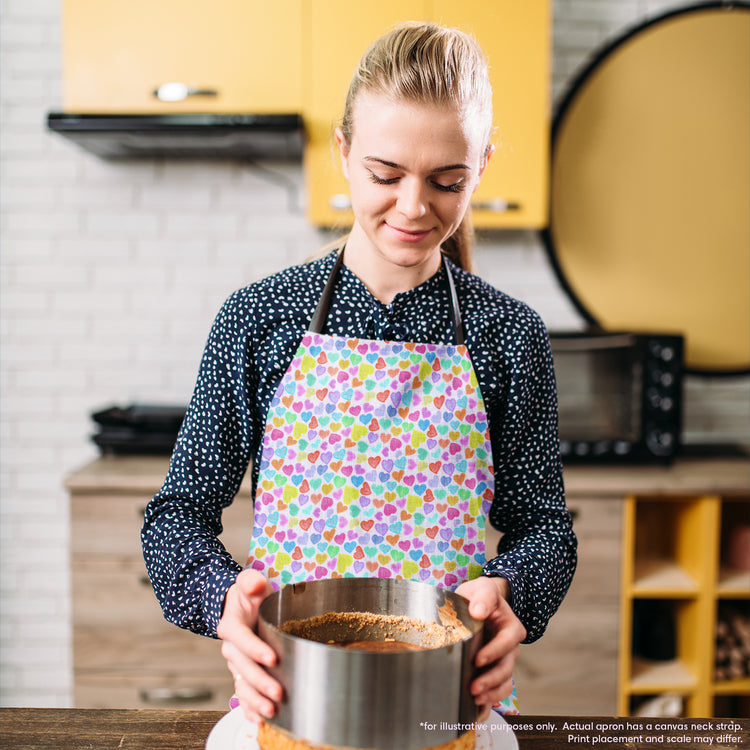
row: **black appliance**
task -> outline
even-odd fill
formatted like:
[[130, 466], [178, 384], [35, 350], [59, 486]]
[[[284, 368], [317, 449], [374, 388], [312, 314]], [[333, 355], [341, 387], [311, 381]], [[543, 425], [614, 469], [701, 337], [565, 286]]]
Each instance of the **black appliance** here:
[[104, 455], [167, 455], [171, 454], [186, 412], [186, 406], [133, 404], [125, 407], [111, 406], [94, 412], [91, 416], [98, 428], [92, 438]]
[[300, 160], [303, 152], [304, 130], [301, 116], [296, 114], [173, 114], [151, 115], [87, 114], [52, 112], [47, 115], [48, 128], [71, 140], [86, 150], [106, 159], [130, 159], [142, 157], [253, 159]]
[[557, 382], [561, 449], [564, 461], [619, 461], [672, 460], [679, 451], [681, 439], [684, 340], [680, 335], [649, 333], [550, 333]]

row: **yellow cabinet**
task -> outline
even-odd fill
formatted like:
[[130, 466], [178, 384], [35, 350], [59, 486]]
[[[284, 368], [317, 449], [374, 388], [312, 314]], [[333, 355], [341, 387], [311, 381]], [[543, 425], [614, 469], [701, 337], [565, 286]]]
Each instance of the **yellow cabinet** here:
[[348, 190], [333, 143], [333, 128], [342, 114], [348, 84], [364, 48], [394, 24], [406, 20], [432, 20], [463, 28], [477, 37], [489, 57], [493, 82], [497, 148], [473, 202], [475, 226], [489, 228], [543, 227], [546, 223], [548, 175], [550, 0], [467, 0], [461, 4], [444, 0], [390, 0], [377, 3], [354, 3], [343, 0], [285, 0], [274, 5], [253, 0], [198, 0], [188, 3], [166, 0], [153, 4], [142, 0], [63, 0], [64, 111], [81, 114], [234, 113], [302, 113], [306, 131], [305, 173], [309, 220], [318, 226], [349, 226], [352, 218], [348, 203]]
[[551, 61], [550, 56], [551, 14], [549, 0], [468, 0], [458, 3], [448, 0], [433, 0], [435, 20], [446, 25], [459, 27], [473, 35], [479, 42], [488, 58], [492, 83], [496, 149], [472, 202], [474, 224], [478, 227], [514, 228], [527, 227], [541, 228], [546, 224], [547, 214], [550, 103], [549, 96]]
[[[144, 0], [63, 0], [64, 110], [76, 113], [165, 113], [208, 112], [261, 114], [265, 113], [300, 113], [303, 42], [302, 0], [285, 0], [279, 3], [262, 3], [256, 0], [195, 0], [187, 3], [174, 0], [151, 2]], [[165, 84], [182, 84], [189, 91], [166, 90], [165, 97], [178, 99], [164, 102], [153, 93]]]
[[348, 205], [348, 188], [332, 145], [332, 130], [343, 109], [347, 86], [357, 62], [367, 44], [393, 24], [408, 19], [427, 19], [462, 28], [476, 37], [488, 56], [493, 84], [497, 148], [473, 201], [473, 216], [476, 227], [495, 228], [543, 227], [547, 219], [549, 128], [549, 82], [551, 17], [549, 0], [468, 0], [459, 4], [445, 0], [417, 0], [360, 5], [334, 0], [322, 4], [311, 3], [311, 59], [305, 82], [306, 95], [304, 111], [308, 140], [305, 158], [308, 193], [308, 216], [314, 224], [345, 227], [353, 221]]
[[307, 142], [304, 156], [308, 206], [308, 217], [314, 224], [337, 227], [347, 227], [352, 220], [348, 199], [348, 184], [341, 171], [340, 158], [334, 147], [333, 132], [343, 112], [348, 86], [362, 53], [374, 39], [402, 20], [426, 20], [429, 14], [430, 0], [402, 0], [373, 3], [355, 3], [345, 0], [326, 0], [325, 4], [311, 1], [310, 30], [310, 57], [305, 79], [304, 119]]

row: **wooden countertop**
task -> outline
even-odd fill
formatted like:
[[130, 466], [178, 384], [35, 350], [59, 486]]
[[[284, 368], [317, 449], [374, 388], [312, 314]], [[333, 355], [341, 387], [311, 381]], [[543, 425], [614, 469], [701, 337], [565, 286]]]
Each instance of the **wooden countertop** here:
[[[748, 494], [750, 490], [750, 457], [690, 457], [680, 458], [668, 466], [659, 464], [605, 465], [570, 465], [565, 468], [566, 491], [569, 496], [622, 497], [631, 494], [666, 493], [677, 494]], [[114, 492], [136, 492], [152, 495], [160, 488], [167, 472], [169, 459], [162, 456], [119, 456], [98, 458], [70, 475], [65, 484], [69, 490], [79, 492], [99, 492], [103, 490]], [[241, 487], [241, 494], [250, 494], [250, 478], [249, 471]]]
[[[2, 708], [0, 712], [0, 746], [6, 750], [204, 750], [206, 740], [213, 726], [224, 714], [219, 711], [109, 709], [58, 709]], [[559, 750], [600, 745], [635, 750], [676, 747], [691, 750], [708, 747], [735, 750], [750, 747], [750, 720], [716, 719], [621, 719], [610, 717], [574, 717], [509, 717], [520, 750]], [[667, 726], [647, 732], [648, 724]]]

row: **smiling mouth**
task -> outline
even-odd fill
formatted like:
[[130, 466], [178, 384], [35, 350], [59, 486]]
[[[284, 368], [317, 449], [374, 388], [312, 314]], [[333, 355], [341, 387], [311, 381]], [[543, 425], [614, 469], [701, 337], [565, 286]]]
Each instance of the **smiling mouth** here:
[[408, 242], [418, 242], [427, 237], [432, 232], [432, 228], [414, 230], [397, 227], [386, 223], [386, 225], [400, 240]]

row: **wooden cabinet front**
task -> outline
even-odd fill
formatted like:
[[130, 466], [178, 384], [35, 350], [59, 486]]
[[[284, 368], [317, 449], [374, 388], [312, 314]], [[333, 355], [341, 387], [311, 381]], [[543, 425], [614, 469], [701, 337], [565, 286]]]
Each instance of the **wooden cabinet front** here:
[[[147, 576], [141, 550], [140, 533], [146, 503], [158, 489], [166, 471], [166, 459], [102, 459], [72, 476], [67, 485], [71, 493], [71, 544], [74, 686], [75, 706], [81, 708], [180, 708], [226, 709], [233, 690], [231, 677], [220, 651], [220, 642], [179, 628], [165, 621]], [[245, 564], [251, 534], [252, 512], [249, 494], [243, 491], [223, 514], [222, 541], [239, 564]]]
[[[286, 0], [282, 3], [261, 3], [256, 0], [197, 0], [193, 2], [130, 0], [63, 0], [64, 110], [76, 113], [181, 113], [192, 112], [251, 113], [300, 113], [303, 42], [302, 0]], [[184, 83], [193, 93], [178, 101], [162, 101], [153, 93], [167, 83]]]

